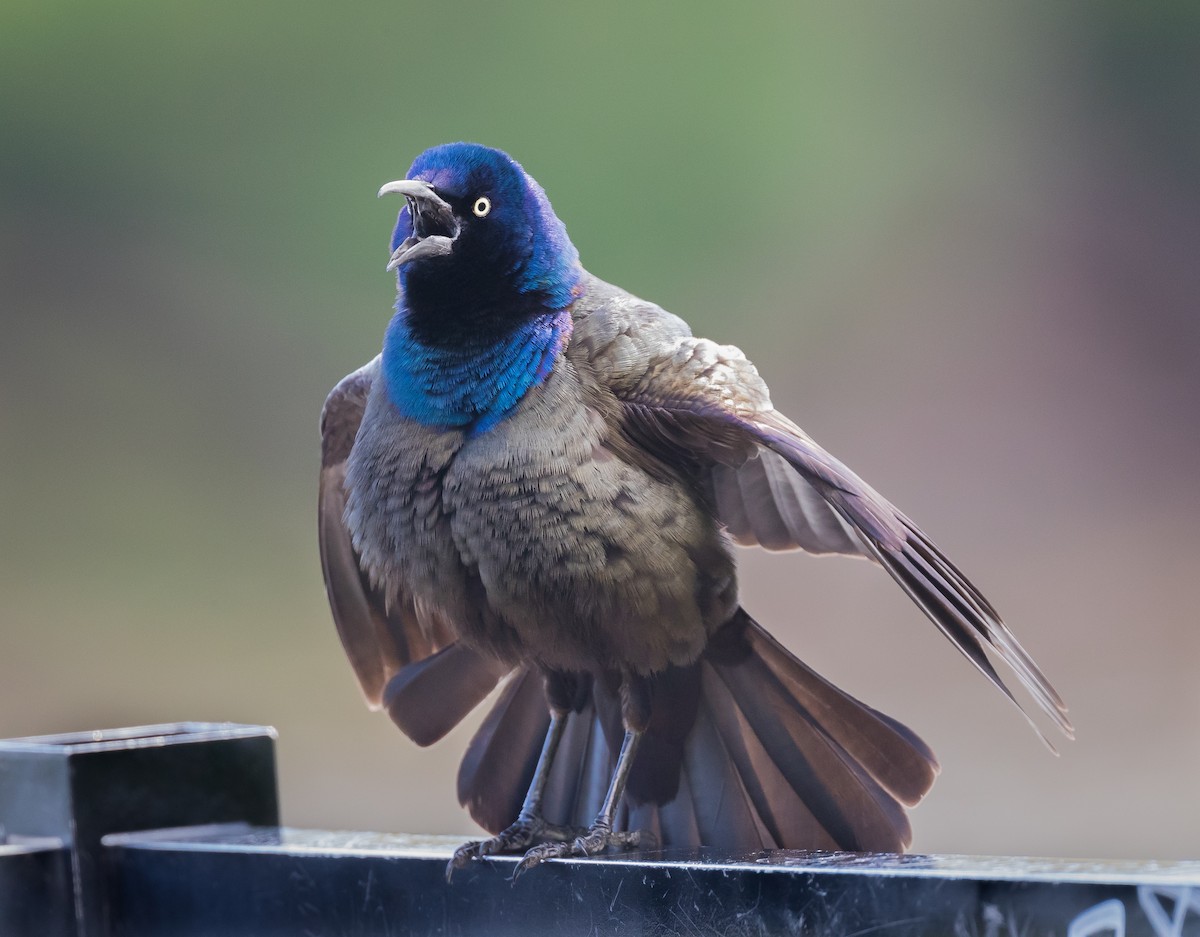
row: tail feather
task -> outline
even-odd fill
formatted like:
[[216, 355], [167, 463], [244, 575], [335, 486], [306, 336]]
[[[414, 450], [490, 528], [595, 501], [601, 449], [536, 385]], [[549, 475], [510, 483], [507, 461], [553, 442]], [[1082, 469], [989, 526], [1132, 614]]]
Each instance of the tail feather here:
[[510, 677], [499, 698], [473, 738], [460, 765], [457, 788], [458, 798], [476, 822], [491, 832], [498, 832], [508, 826], [518, 815], [535, 768], [550, 720], [544, 697], [543, 682], [539, 675], [529, 668], [522, 668]]
[[698, 710], [692, 736], [692, 743], [687, 746], [683, 769], [693, 800], [693, 808], [699, 828], [701, 843], [732, 851], [755, 850], [774, 847], [775, 839], [767, 829], [746, 786], [745, 780], [718, 729], [706, 701]]
[[761, 659], [753, 656], [748, 662], [732, 667], [717, 667], [718, 674], [730, 690], [742, 715], [773, 761], [825, 831], [843, 849], [897, 851], [910, 843], [911, 833], [901, 805], [877, 784], [862, 765], [835, 741], [820, 722], [790, 695]]
[[[774, 641], [741, 610], [698, 663], [663, 675], [653, 694], [656, 704], [617, 818], [618, 828], [649, 830], [664, 847], [713, 846], [736, 852], [776, 848], [900, 851], [909, 845], [912, 833], [904, 807], [916, 804], [932, 785], [939, 767], [930, 749], [910, 730], [832, 686]], [[495, 832], [515, 820], [549, 721], [539, 682], [530, 670], [514, 676], [471, 745], [460, 772], [460, 797], [481, 825]], [[592, 822], [606, 793], [622, 731], [617, 693], [599, 677], [591, 683], [591, 699], [569, 717], [546, 788], [544, 813], [553, 822], [585, 826]]]
[[660, 809], [658, 805], [650, 803], [631, 805], [625, 799], [618, 812], [618, 824], [620, 829], [645, 831], [653, 836], [656, 843], [662, 843], [664, 838], [660, 818]]
[[570, 714], [548, 781], [543, 807], [545, 817], [552, 822], [586, 827], [599, 811], [615, 761], [609, 742], [598, 719], [595, 705], [590, 699], [581, 710]]
[[[704, 676], [705, 695], [722, 739], [754, 807], [758, 819], [770, 839], [763, 841], [764, 848], [793, 848], [836, 849], [837, 843], [817, 820], [812, 811], [772, 759], [757, 736], [750, 727], [728, 688], [711, 667], [707, 667]], [[754, 848], [752, 840], [739, 846]]]
[[680, 782], [677, 789], [677, 796], [666, 805], [658, 805], [658, 820], [661, 833], [660, 845], [665, 847], [680, 846], [690, 846], [703, 843], [696, 803], [697, 798], [686, 772], [681, 772]]
[[915, 806], [930, 788], [939, 769], [935, 755], [918, 736], [904, 725], [853, 698], [827, 681], [796, 658], [755, 623], [746, 631], [746, 638], [763, 663], [813, 721], [878, 783], [905, 806]]

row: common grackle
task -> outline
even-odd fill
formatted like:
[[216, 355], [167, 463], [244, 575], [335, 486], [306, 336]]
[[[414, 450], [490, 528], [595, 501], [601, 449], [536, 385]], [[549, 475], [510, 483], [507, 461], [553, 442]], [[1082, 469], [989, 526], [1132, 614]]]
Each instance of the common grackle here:
[[386, 268], [398, 271], [399, 297], [379, 356], [335, 386], [323, 410], [319, 534], [326, 588], [342, 641], [368, 701], [422, 746], [438, 740], [503, 682], [503, 687], [462, 760], [458, 798], [494, 837], [459, 848], [448, 871], [491, 853], [525, 851], [518, 872], [549, 858], [648, 844], [898, 851], [912, 841], [906, 810], [925, 796], [939, 769], [933, 753], [911, 730], [833, 687], [778, 644], [739, 606], [732, 543], [862, 556], [881, 565], [971, 662], [1020, 708], [985, 651], [1008, 664], [1043, 714], [1070, 738], [1064, 703], [983, 596], [914, 523], [772, 406], [765, 383], [739, 349], [694, 337], [681, 319], [588, 273], [540, 186], [510, 156], [482, 146], [457, 142], [421, 153], [406, 176], [380, 190], [404, 196]]

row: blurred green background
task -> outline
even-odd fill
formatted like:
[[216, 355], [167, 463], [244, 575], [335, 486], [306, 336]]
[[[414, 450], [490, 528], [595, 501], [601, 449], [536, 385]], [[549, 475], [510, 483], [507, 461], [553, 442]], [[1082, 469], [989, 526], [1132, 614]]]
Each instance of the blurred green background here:
[[1071, 704], [1080, 737], [1055, 760], [885, 577], [866, 563], [745, 553], [742, 594], [750, 610], [821, 673], [917, 729], [941, 756], [944, 774], [914, 818], [917, 851], [1185, 858], [1200, 851], [1200, 630], [1197, 626], [1200, 447], [1200, 4], [1032, 3], [494, 4], [100, 3], [6, 0], [0, 25], [0, 737], [197, 718], [277, 725], [285, 821], [297, 826], [467, 833], [472, 827], [453, 799], [454, 770], [470, 727], [423, 751], [364, 708], [328, 616], [315, 549], [317, 416], [327, 389], [378, 350], [395, 287], [383, 269], [397, 204], [373, 196], [430, 144], [470, 138], [509, 150], [545, 187], [590, 269], [689, 318], [697, 332], [742, 346], [772, 383], [777, 404], [918, 520], [985, 589]]

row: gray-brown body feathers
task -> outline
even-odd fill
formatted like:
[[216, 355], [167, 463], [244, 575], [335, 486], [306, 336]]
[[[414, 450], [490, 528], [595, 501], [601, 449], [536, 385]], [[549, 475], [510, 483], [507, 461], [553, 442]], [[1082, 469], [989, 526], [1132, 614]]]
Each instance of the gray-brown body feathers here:
[[1009, 664], [1045, 715], [1070, 734], [1062, 702], [982, 596], [908, 519], [772, 407], [765, 384], [739, 350], [693, 337], [681, 319], [587, 275], [572, 310], [573, 335], [546, 381], [527, 392], [511, 414], [483, 433], [429, 426], [405, 418], [391, 405], [377, 359], [336, 386], [324, 407], [320, 530], [323, 565], [335, 621], [365, 694], [422, 745], [439, 738], [503, 680], [506, 685], [463, 761], [458, 793], [479, 823], [495, 832], [515, 819], [549, 720], [542, 684], [545, 673], [571, 673], [577, 693], [547, 791], [546, 819], [585, 825], [596, 812], [621, 739], [620, 686], [624, 674], [646, 677], [652, 711], [621, 815], [625, 824], [655, 831], [665, 845], [902, 849], [911, 836], [904, 810], [925, 795], [938, 769], [932, 753], [911, 731], [832, 687], [771, 639], [739, 606], [731, 542], [864, 556], [882, 565], [968, 658], [1011, 698], [984, 649]]

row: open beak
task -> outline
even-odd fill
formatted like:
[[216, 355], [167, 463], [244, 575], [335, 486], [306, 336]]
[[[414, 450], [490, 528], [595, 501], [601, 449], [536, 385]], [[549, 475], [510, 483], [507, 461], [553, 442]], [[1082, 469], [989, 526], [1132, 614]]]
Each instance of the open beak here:
[[378, 192], [379, 197], [388, 194], [401, 194], [407, 199], [413, 226], [413, 234], [398, 246], [390, 258], [386, 270], [391, 271], [402, 265], [417, 259], [448, 255], [452, 251], [453, 243], [459, 232], [459, 225], [451, 207], [426, 182], [405, 179], [387, 183]]

